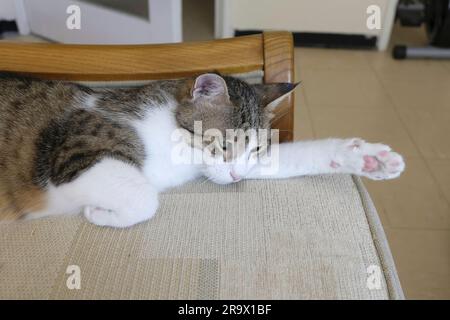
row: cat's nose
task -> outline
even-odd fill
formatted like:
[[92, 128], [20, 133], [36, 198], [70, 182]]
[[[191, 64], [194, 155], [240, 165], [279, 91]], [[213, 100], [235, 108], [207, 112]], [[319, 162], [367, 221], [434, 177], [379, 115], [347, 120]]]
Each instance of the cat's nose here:
[[232, 169], [230, 172], [230, 176], [231, 176], [234, 182], [236, 182], [242, 179], [241, 178], [239, 175], [237, 175]]

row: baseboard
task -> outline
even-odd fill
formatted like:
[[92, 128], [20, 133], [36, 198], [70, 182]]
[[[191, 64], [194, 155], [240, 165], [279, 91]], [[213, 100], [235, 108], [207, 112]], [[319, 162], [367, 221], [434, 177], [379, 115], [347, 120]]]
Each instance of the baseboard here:
[[[370, 36], [354, 34], [344, 34], [322, 33], [297, 32], [293, 32], [294, 44], [297, 47], [310, 47], [333, 48], [363, 49], [375, 49], [377, 42], [377, 36]], [[235, 30], [235, 36], [241, 36], [262, 33], [262, 30]]]

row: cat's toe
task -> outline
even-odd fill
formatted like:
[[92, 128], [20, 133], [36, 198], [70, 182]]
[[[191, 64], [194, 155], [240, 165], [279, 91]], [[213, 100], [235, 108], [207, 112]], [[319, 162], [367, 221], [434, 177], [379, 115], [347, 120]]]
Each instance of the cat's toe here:
[[393, 178], [397, 177], [404, 171], [405, 167], [405, 163], [402, 156], [399, 154], [395, 152], [390, 152], [383, 158], [381, 158], [381, 162], [383, 163], [385, 171], [389, 177], [389, 178]]
[[84, 215], [87, 220], [92, 223], [99, 226], [106, 226], [111, 224], [111, 220], [114, 219], [114, 211], [97, 207], [93, 206], [85, 206], [84, 209]]

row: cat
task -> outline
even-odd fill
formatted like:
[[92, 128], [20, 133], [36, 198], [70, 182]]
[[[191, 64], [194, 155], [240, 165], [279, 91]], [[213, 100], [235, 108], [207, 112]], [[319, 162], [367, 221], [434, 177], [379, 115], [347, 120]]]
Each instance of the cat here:
[[[383, 144], [370, 144], [359, 138], [343, 139], [331, 139], [263, 145], [254, 129], [269, 129], [275, 108], [282, 97], [293, 91], [297, 84], [285, 83], [252, 85], [236, 78], [213, 73], [206, 73], [192, 78], [158, 81], [138, 87], [106, 89], [96, 89], [73, 83], [30, 78], [12, 73], [0, 73], [0, 209], [12, 211], [20, 218], [31, 219], [54, 215], [79, 213], [83, 212], [88, 221], [99, 226], [128, 227], [151, 218], [158, 209], [158, 192], [201, 177], [220, 184], [234, 183], [244, 179], [274, 179], [308, 175], [343, 173], [359, 175], [376, 180], [397, 178], [404, 169], [405, 165], [402, 157]], [[233, 141], [223, 140], [228, 129], [248, 132], [238, 148]], [[277, 164], [277, 169], [267, 175], [262, 164], [254, 159], [268, 159], [270, 164]], [[222, 139], [207, 135], [212, 130], [222, 134]], [[205, 161], [192, 161], [192, 155], [200, 155]], [[174, 139], [176, 130], [182, 133], [179, 140]], [[179, 159], [175, 162], [174, 153]]]

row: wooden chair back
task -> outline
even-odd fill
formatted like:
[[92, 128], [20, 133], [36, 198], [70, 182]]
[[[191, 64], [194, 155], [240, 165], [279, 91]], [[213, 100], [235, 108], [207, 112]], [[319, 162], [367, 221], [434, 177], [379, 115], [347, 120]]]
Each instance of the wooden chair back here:
[[[294, 82], [294, 60], [292, 35], [287, 32], [266, 32], [262, 34], [202, 42], [148, 45], [80, 45], [37, 43], [18, 43], [4, 42], [0, 43], [0, 70], [18, 72], [44, 78], [77, 81], [110, 81], [166, 79], [185, 77], [207, 72], [215, 71], [225, 74], [243, 73], [260, 70], [264, 71], [264, 83]], [[279, 107], [272, 127], [280, 130], [280, 141], [289, 141], [293, 139], [293, 125], [294, 97], [292, 93], [284, 99]]]

